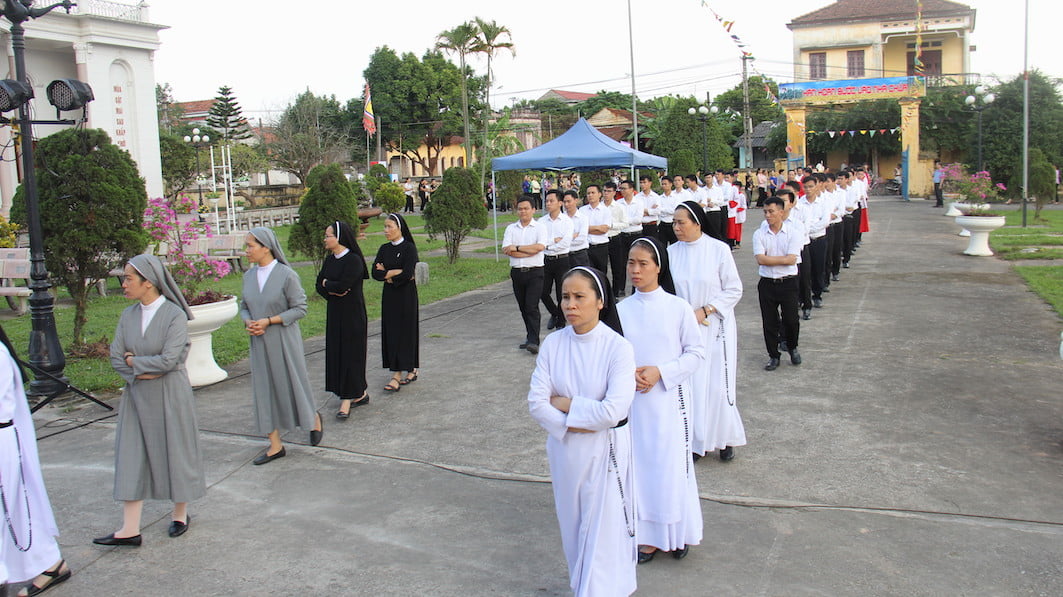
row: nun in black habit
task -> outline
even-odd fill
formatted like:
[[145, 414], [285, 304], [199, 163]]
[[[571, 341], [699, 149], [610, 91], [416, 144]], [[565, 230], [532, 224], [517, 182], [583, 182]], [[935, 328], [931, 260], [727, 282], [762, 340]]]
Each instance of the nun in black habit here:
[[332, 254], [325, 258], [314, 288], [327, 302], [325, 366], [325, 389], [340, 398], [340, 407], [336, 415], [338, 419], [347, 419], [352, 406], [360, 406], [369, 402], [366, 378], [367, 340], [367, 317], [363, 289], [363, 280], [368, 279], [368, 269], [352, 228], [347, 223], [336, 220], [324, 233], [324, 246]]
[[382, 294], [382, 366], [394, 372], [392, 378], [384, 388], [387, 391], [399, 391], [401, 387], [417, 380], [419, 363], [419, 346], [418, 297], [415, 279], [415, 269], [418, 258], [416, 246], [404, 218], [392, 212], [385, 221], [384, 234], [388, 241], [379, 248], [372, 269], [373, 278], [384, 283]]

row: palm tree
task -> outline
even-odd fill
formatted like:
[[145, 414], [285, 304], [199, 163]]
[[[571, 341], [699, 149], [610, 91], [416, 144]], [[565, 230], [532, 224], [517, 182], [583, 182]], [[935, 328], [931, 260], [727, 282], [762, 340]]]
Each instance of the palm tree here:
[[[451, 29], [443, 31], [437, 36], [436, 49], [444, 50], [458, 55], [461, 74], [462, 106], [462, 113], [464, 129], [464, 148], [467, 162], [471, 156], [470, 145], [470, 126], [468, 92], [466, 79], [467, 55], [473, 52], [476, 44], [478, 31], [475, 25], [469, 21]], [[470, 164], [466, 163], [465, 168]]]
[[[482, 115], [482, 119], [485, 142], [488, 137], [488, 122], [491, 111], [489, 96], [493, 78], [492, 65], [493, 57], [498, 50], [506, 49], [515, 56], [514, 44], [510, 41], [501, 41], [503, 36], [511, 40], [511, 33], [506, 26], [499, 25], [493, 20], [488, 22], [476, 16], [475, 23], [478, 33], [472, 51], [486, 55], [487, 61], [487, 79], [485, 89], [485, 108]], [[480, 155], [481, 170], [480, 181], [483, 188], [486, 173], [486, 164], [491, 155], [487, 142], [483, 150], [486, 155]]]

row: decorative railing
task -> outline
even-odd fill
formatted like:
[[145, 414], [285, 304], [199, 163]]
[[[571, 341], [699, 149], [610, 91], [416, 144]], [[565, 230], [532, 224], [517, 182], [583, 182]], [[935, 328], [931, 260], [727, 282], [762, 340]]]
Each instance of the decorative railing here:
[[981, 83], [981, 75], [978, 73], [947, 73], [939, 74], [925, 75], [927, 87], [975, 86]]
[[78, 14], [98, 16], [128, 21], [147, 22], [147, 9], [146, 2], [138, 2], [134, 4], [127, 4], [104, 0], [77, 0], [77, 6], [71, 10], [71, 14]]

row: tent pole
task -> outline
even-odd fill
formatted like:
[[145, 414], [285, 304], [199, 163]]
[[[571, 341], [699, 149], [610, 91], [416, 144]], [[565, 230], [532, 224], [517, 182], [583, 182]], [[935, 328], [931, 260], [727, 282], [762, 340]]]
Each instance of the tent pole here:
[[492, 168], [491, 177], [493, 196], [493, 210], [492, 208], [493, 216], [493, 230], [495, 253], [496, 262], [500, 261], [499, 252], [497, 222], [497, 213], [498, 189], [495, 180], [495, 170]]

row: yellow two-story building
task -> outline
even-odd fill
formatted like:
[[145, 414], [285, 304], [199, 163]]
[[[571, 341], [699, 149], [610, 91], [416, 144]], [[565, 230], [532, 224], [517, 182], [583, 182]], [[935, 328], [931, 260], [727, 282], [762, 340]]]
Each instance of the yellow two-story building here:
[[[923, 76], [927, 86], [956, 85], [967, 84], [978, 78], [971, 74], [970, 59], [976, 11], [967, 5], [946, 0], [850, 0], [838, 0], [832, 4], [793, 19], [787, 26], [793, 33], [794, 76], [796, 82], [845, 80], [853, 84], [868, 79], [888, 79], [900, 77]], [[897, 97], [902, 106], [905, 149], [911, 148], [908, 167], [912, 192], [921, 193], [927, 189], [934, 155], [925, 155], [918, 151], [918, 97]], [[888, 178], [901, 157], [884, 158], [875, 167]], [[851, 163], [848, 155], [839, 152], [827, 155], [827, 165], [836, 167], [844, 162]], [[809, 98], [802, 103], [809, 109], [829, 107], [839, 102]], [[804, 142], [802, 138], [795, 146], [799, 146], [803, 155]], [[922, 69], [917, 69], [917, 55], [922, 63]]]

